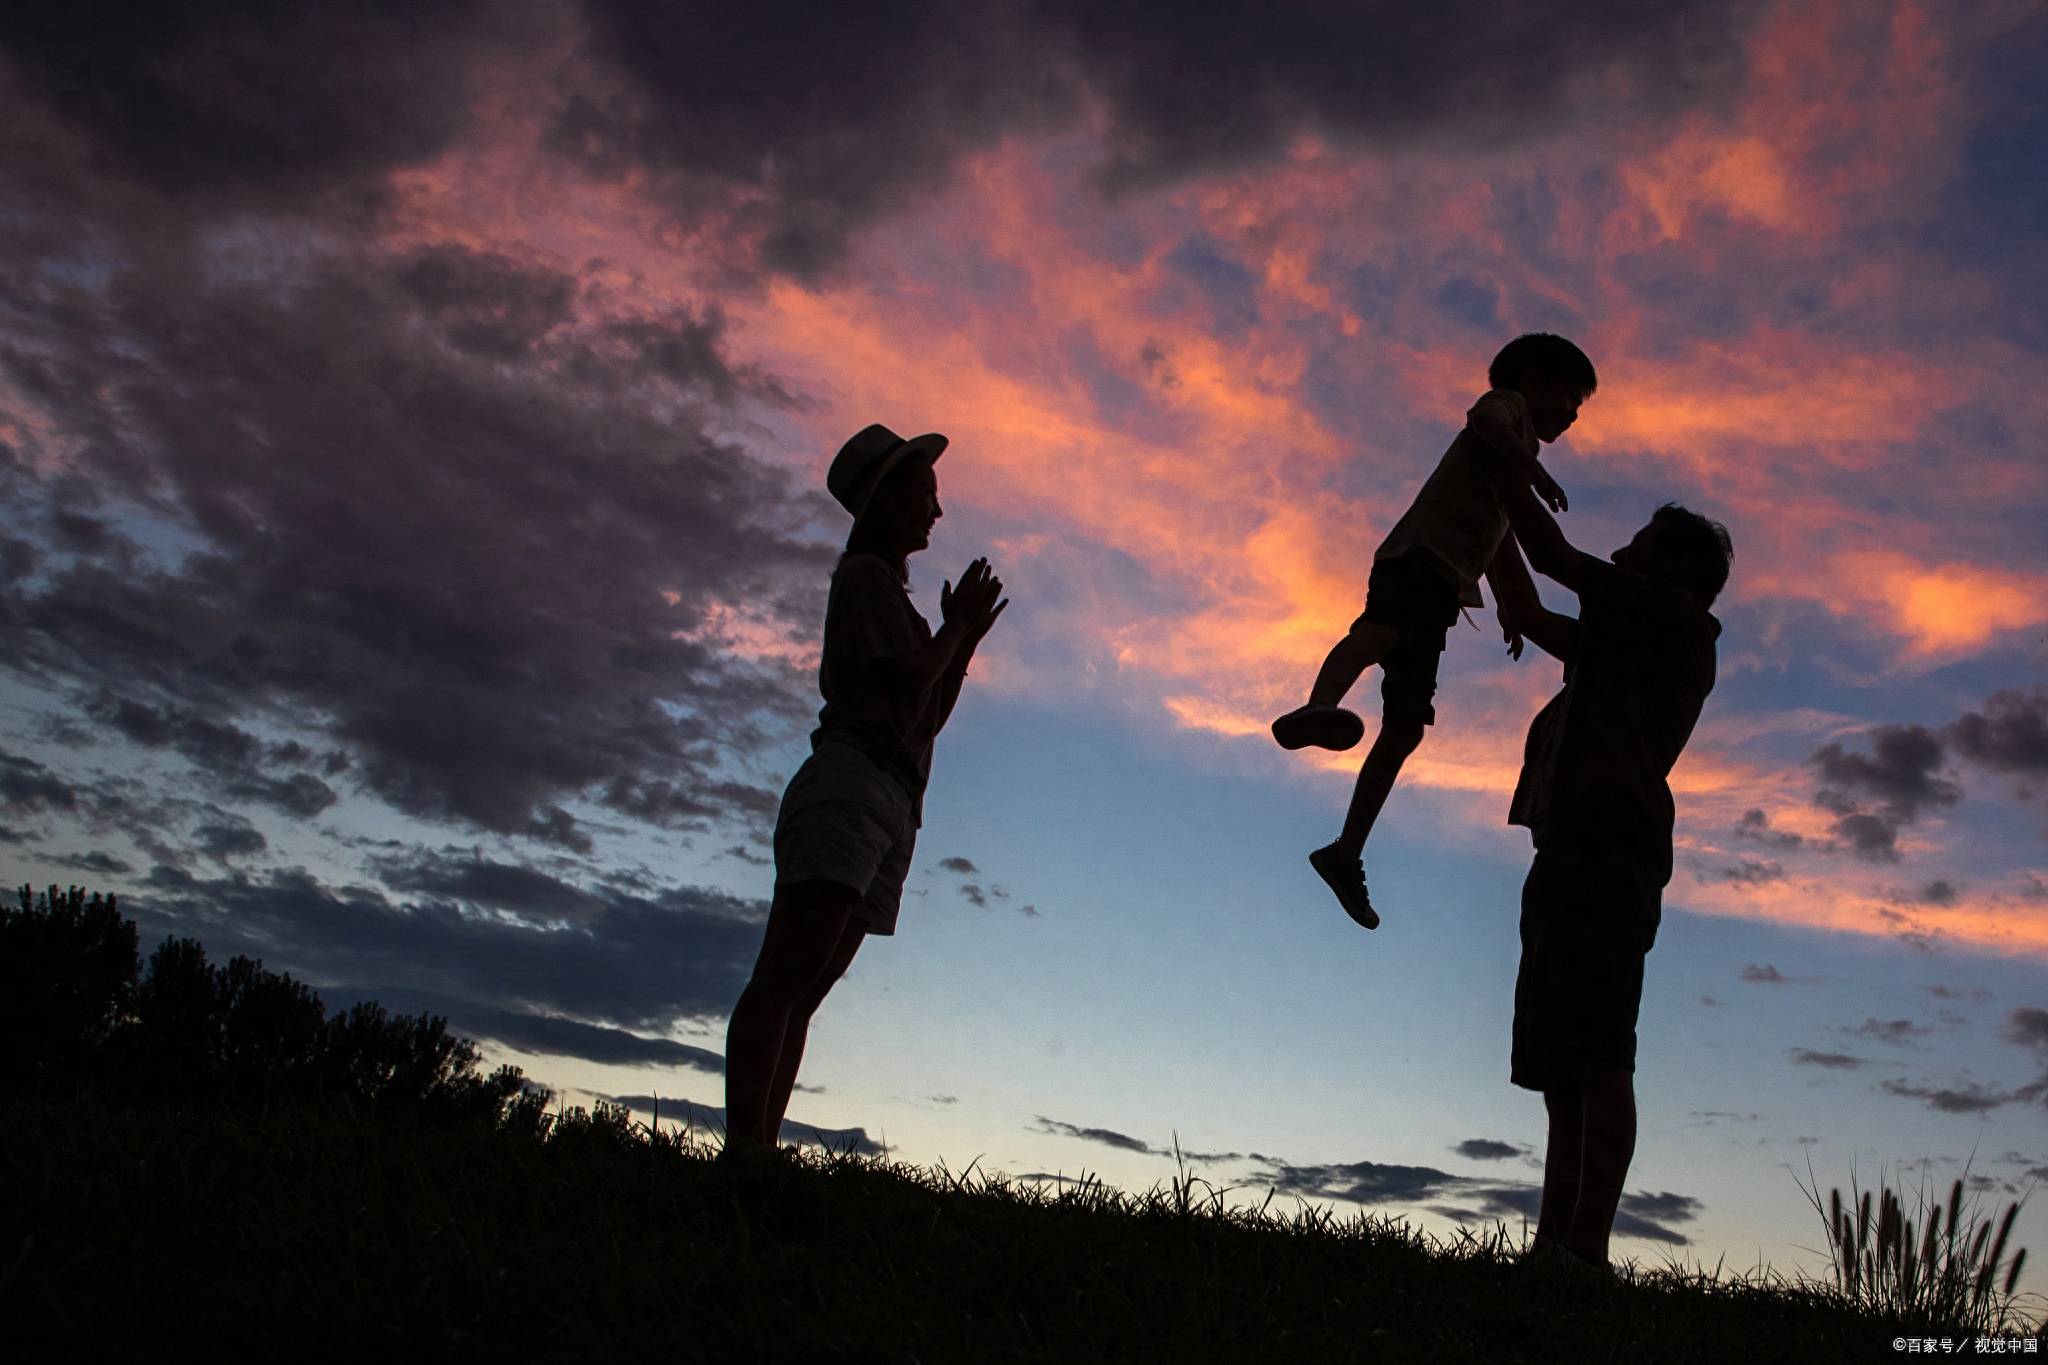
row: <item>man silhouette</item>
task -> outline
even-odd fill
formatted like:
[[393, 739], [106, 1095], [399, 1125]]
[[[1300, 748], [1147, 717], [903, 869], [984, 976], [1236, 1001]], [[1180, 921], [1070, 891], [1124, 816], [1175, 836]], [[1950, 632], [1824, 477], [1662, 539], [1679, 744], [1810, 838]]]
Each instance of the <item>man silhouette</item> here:
[[1505, 476], [1494, 479], [1513, 530], [1533, 569], [1580, 597], [1578, 619], [1545, 610], [1531, 589], [1502, 604], [1513, 629], [1565, 664], [1564, 687], [1532, 721], [1509, 821], [1530, 828], [1536, 852], [1522, 895], [1522, 956], [1516, 985], [1511, 1081], [1544, 1094], [1549, 1129], [1542, 1200], [1532, 1258], [1570, 1257], [1606, 1273], [1612, 1225], [1632, 1155], [1637, 1127], [1633, 1083], [1644, 962], [1661, 917], [1661, 891], [1671, 874], [1674, 809], [1667, 778], [1713, 685], [1719, 623], [1707, 610], [1726, 581], [1732, 550], [1725, 527], [1674, 504], [1666, 504], [1607, 562], [1575, 549], [1525, 485]]

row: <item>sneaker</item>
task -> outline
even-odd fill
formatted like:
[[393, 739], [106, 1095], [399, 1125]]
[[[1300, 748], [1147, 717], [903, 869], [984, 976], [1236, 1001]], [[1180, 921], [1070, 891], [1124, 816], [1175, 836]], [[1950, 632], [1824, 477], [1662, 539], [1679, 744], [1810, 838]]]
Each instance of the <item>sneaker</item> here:
[[1333, 845], [1318, 849], [1309, 855], [1309, 863], [1334, 892], [1345, 911], [1356, 923], [1369, 930], [1377, 928], [1381, 920], [1370, 903], [1362, 866], [1362, 859], [1348, 859]]
[[1277, 742], [1285, 749], [1294, 750], [1311, 746], [1337, 751], [1347, 750], [1358, 744], [1364, 734], [1364, 723], [1358, 715], [1340, 706], [1308, 703], [1282, 716], [1272, 723], [1271, 730]]

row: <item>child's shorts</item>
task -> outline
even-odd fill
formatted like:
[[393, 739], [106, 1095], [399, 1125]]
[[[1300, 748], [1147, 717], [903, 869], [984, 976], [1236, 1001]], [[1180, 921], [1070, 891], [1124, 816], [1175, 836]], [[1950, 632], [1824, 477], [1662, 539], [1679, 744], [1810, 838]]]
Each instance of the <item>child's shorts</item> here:
[[859, 751], [847, 745], [829, 742], [819, 745], [793, 776], [782, 799], [773, 839], [777, 889], [805, 881], [826, 880], [849, 887], [861, 896], [855, 912], [871, 935], [893, 935], [906, 878], [911, 865], [917, 826], [912, 801], [905, 788]]
[[1368, 622], [1398, 629], [1401, 638], [1390, 653], [1381, 660], [1383, 716], [1388, 721], [1409, 721], [1427, 725], [1434, 724], [1433, 696], [1437, 686], [1439, 660], [1446, 645], [1448, 628], [1458, 620], [1460, 605], [1457, 587], [1444, 572], [1434, 568], [1418, 553], [1374, 562], [1370, 572], [1365, 610], [1353, 625]]
[[1634, 1071], [1645, 956], [1653, 945], [1661, 916], [1661, 885], [1647, 855], [1628, 840], [1582, 836], [1553, 838], [1540, 843], [1523, 889], [1520, 927], [1522, 954], [1515, 990], [1511, 1068], [1511, 1083], [1534, 1091], [1573, 1084], [1587, 1068]]

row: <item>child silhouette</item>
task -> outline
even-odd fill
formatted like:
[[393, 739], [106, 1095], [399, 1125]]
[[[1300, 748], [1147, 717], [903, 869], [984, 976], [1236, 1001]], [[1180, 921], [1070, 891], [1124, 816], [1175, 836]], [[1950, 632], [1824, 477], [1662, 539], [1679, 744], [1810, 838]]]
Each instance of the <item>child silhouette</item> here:
[[[1554, 510], [1564, 510], [1567, 498], [1538, 461], [1538, 444], [1556, 441], [1598, 384], [1592, 364], [1575, 344], [1557, 335], [1538, 333], [1519, 336], [1501, 349], [1488, 368], [1489, 389], [1468, 411], [1467, 422], [1374, 555], [1364, 611], [1327, 655], [1305, 704], [1273, 721], [1272, 734], [1283, 747], [1346, 750], [1360, 742], [1363, 720], [1340, 704], [1346, 692], [1375, 662], [1381, 666], [1383, 708], [1381, 729], [1361, 769], [1339, 838], [1309, 854], [1309, 861], [1353, 920], [1370, 930], [1380, 923], [1367, 891], [1362, 860], [1364, 845], [1405, 759], [1416, 749], [1435, 718], [1432, 702], [1447, 631], [1463, 606], [1483, 606], [1475, 581], [1485, 575], [1498, 603], [1525, 588], [1533, 594], [1492, 477], [1502, 469], [1519, 485], [1532, 486]], [[1523, 646], [1503, 614], [1504, 635], [1517, 659]]]

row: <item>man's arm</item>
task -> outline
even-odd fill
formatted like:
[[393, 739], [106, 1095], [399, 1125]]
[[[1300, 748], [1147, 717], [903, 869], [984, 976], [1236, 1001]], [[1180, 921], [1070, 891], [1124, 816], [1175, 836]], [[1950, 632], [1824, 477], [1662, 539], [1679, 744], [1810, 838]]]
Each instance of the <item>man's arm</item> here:
[[1511, 467], [1502, 464], [1492, 466], [1489, 471], [1515, 537], [1528, 557], [1530, 567], [1575, 593], [1579, 590], [1587, 557], [1568, 542], [1552, 515], [1539, 504], [1534, 494]]

